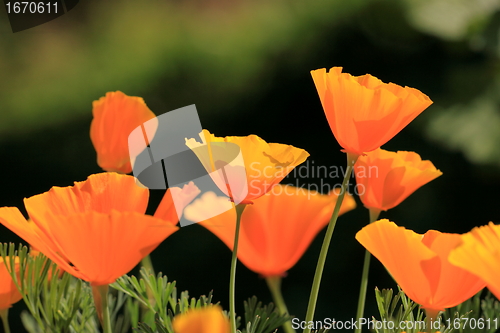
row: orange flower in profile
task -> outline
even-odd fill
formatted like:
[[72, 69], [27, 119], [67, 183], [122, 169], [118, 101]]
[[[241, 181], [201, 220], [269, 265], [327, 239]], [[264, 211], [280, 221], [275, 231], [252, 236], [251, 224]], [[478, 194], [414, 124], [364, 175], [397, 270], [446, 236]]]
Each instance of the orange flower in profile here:
[[330, 127], [335, 137], [346, 153], [360, 155], [378, 148], [390, 140], [430, 105], [432, 101], [424, 94], [415, 88], [404, 87], [391, 83], [387, 84], [368, 74], [356, 77], [346, 73], [342, 73], [342, 67], [332, 67], [328, 73], [325, 68], [311, 71], [312, 76]]
[[366, 208], [385, 211], [398, 205], [416, 190], [425, 184], [442, 175], [442, 172], [435, 167], [430, 161], [426, 160], [423, 161], [417, 153], [404, 151], [392, 152], [380, 149], [368, 153], [364, 156], [360, 156], [354, 166], [354, 170], [360, 198]]
[[462, 244], [450, 252], [449, 261], [453, 264], [477, 276], [485, 281], [489, 290], [500, 300], [500, 283], [499, 279], [500, 275], [500, 225], [496, 225], [491, 222], [488, 225], [475, 228], [469, 232], [461, 236]]
[[[242, 213], [240, 234], [239, 238], [238, 259], [249, 269], [266, 277], [275, 276], [283, 276], [301, 257], [319, 231], [327, 225], [332, 214], [338, 195], [338, 191], [333, 191], [328, 195], [291, 186], [278, 184], [265, 195], [255, 200], [253, 205], [248, 205]], [[212, 193], [204, 196], [186, 208], [185, 214], [187, 218], [196, 220], [223, 241], [232, 250], [236, 223], [236, 211], [233, 209], [209, 219], [203, 221], [203, 214], [210, 216], [210, 208], [215, 209], [218, 204], [227, 204], [227, 198], [217, 197]], [[344, 213], [355, 208], [355, 200], [348, 194], [342, 204], [340, 214]]]
[[448, 258], [451, 250], [461, 243], [461, 237], [457, 234], [450, 234], [432, 230], [422, 235], [398, 226], [384, 218], [365, 227], [357, 233], [356, 239], [383, 264], [408, 297], [420, 305], [429, 313], [435, 313], [462, 303], [484, 288], [485, 284], [481, 279], [463, 269], [449, 263]]
[[204, 308], [194, 309], [190, 310], [183, 314], [179, 314], [173, 318], [172, 325], [175, 333], [230, 333], [230, 324], [228, 318], [226, 318], [220, 306], [210, 306]]
[[97, 163], [104, 171], [114, 171], [122, 173], [130, 173], [132, 169], [129, 152], [129, 146], [128, 137], [133, 130], [147, 121], [155, 118], [155, 114], [148, 108], [142, 98], [128, 96], [118, 90], [117, 92], [109, 92], [98, 100], [93, 102], [93, 120], [91, 124], [90, 133], [91, 140], [97, 153]]
[[[12, 278], [7, 269], [6, 263], [4, 261], [2, 257], [0, 257], [0, 310], [4, 310], [9, 308], [15, 303], [22, 299], [22, 295], [18, 290]], [[19, 261], [16, 256], [14, 270], [17, 274], [19, 271]], [[10, 258], [6, 257], [8, 259]]]
[[304, 162], [309, 155], [306, 151], [289, 145], [266, 142], [256, 135], [241, 137], [231, 136], [222, 138], [216, 137], [206, 129], [199, 135], [204, 143], [200, 143], [193, 139], [186, 140], [186, 144], [198, 157], [220, 190], [230, 197], [235, 203], [249, 204], [269, 191], [284, 178], [298, 165]]
[[85, 182], [77, 182], [71, 187], [54, 187], [48, 192], [25, 199], [25, 205], [30, 217], [28, 222], [17, 208], [9, 207], [0, 208], [0, 222], [60, 266], [63, 270], [96, 286], [109, 284], [132, 269], [167, 237], [178, 229], [173, 224], [144, 214], [148, 203], [149, 191], [137, 185], [134, 177], [112, 173], [92, 174]]

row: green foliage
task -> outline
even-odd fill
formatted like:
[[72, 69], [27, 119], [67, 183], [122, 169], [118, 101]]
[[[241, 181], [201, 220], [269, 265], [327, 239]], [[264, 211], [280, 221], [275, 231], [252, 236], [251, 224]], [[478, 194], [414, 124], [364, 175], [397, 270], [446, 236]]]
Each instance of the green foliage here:
[[[143, 267], [140, 272], [140, 278], [133, 276], [123, 276], [110, 286], [137, 301], [136, 304], [128, 302], [127, 307], [133, 308], [129, 310], [132, 314], [130, 319], [132, 323], [132, 327], [136, 327], [135, 331], [148, 333], [150, 332], [169, 333], [173, 333], [172, 320], [174, 316], [185, 312], [192, 309], [200, 308], [212, 305], [212, 295], [211, 291], [207, 296], [202, 296], [198, 299], [189, 297], [189, 293], [186, 291], [180, 293], [179, 297], [177, 297], [177, 290], [175, 286], [175, 282], [168, 282], [168, 279], [161, 272], [155, 275]], [[136, 313], [140, 305], [141, 308], [141, 320]]]
[[[96, 332], [97, 328], [94, 318], [95, 310], [93, 304], [93, 299], [88, 285], [66, 273], [59, 277], [60, 272], [56, 265], [41, 254], [34, 257], [28, 254], [28, 247], [20, 245], [17, 249], [14, 244], [3, 244], [0, 248], [0, 254], [4, 260], [16, 286], [20, 291], [30, 313], [23, 313], [22, 320], [27, 330], [31, 333], [45, 332], [44, 333]], [[16, 255], [19, 259], [19, 272], [17, 273], [11, 268], [15, 267]]]
[[[269, 333], [276, 332], [276, 329], [292, 318], [288, 315], [280, 314], [278, 309], [272, 304], [264, 305], [254, 296], [244, 303], [245, 311], [245, 327], [241, 330], [237, 331], [241, 333]], [[212, 296], [211, 292], [208, 296], [202, 296], [198, 299], [190, 298], [187, 292], [182, 292], [179, 299], [174, 303], [169, 303], [170, 307], [176, 310], [173, 312], [169, 310], [169, 321], [165, 322], [157, 312], [155, 315], [154, 324], [140, 323], [135, 330], [141, 333], [174, 333], [171, 325], [174, 315], [182, 314], [191, 309], [197, 309], [212, 305]], [[239, 316], [237, 319], [237, 327], [241, 325]], [[140, 272], [147, 274], [145, 270]], [[174, 291], [171, 295], [175, 295]], [[328, 331], [320, 331], [323, 333]]]
[[[9, 244], [1, 244], [0, 253], [7, 266], [16, 286], [22, 294], [29, 312], [22, 312], [21, 319], [28, 333], [99, 333], [99, 322], [97, 318], [91, 288], [88, 284], [66, 273], [61, 273], [56, 264], [52, 262], [41, 253], [36, 256], [29, 255], [27, 246]], [[174, 316], [185, 313], [189, 310], [202, 308], [213, 305], [212, 292], [205, 296], [197, 298], [190, 297], [186, 290], [178, 294], [174, 282], [169, 282], [166, 276], [159, 273], [155, 275], [142, 267], [139, 278], [125, 275], [112, 284], [108, 297], [108, 303], [112, 328], [114, 333], [127, 333], [132, 326], [136, 332], [149, 333], [173, 333], [172, 322]], [[255, 296], [244, 303], [245, 315], [245, 324], [240, 333], [272, 333], [292, 317], [281, 313], [272, 303], [264, 306]], [[10, 268], [15, 267], [16, 259], [20, 263], [18, 272]], [[241, 318], [237, 317], [237, 326], [240, 326]]]
[[[91, 288], [88, 284], [66, 273], [62, 273], [50, 260], [40, 253], [36, 257], [29, 254], [26, 246], [10, 244], [0, 244], [0, 254], [4, 260], [16, 286], [23, 296], [24, 301], [28, 309], [21, 314], [21, 319], [26, 330], [30, 333], [98, 333], [100, 325], [96, 313]], [[114, 333], [124, 333], [129, 332], [132, 326], [137, 326], [139, 321], [144, 319], [147, 314], [154, 319], [154, 313], [140, 313], [139, 301], [118, 290], [108, 294], [108, 303], [112, 328]], [[19, 269], [17, 273], [10, 268], [15, 267], [16, 257], [18, 257]], [[159, 292], [160, 286], [153, 286], [153, 290]]]
[[158, 314], [156, 314], [155, 317], [155, 323], [156, 329], [151, 328], [148, 324], [144, 323], [140, 323], [136, 329], [135, 330], [136, 332], [149, 333], [173, 333], [172, 327], [168, 328], [162, 323], [160, 318]]
[[172, 304], [172, 295], [175, 300], [175, 282], [168, 282], [167, 277], [162, 275], [160, 271], [156, 276], [148, 272], [145, 268], [142, 268], [140, 272], [141, 278], [126, 275], [120, 278], [114, 283], [110, 285], [113, 288], [120, 291], [138, 301], [143, 308], [143, 314], [146, 310], [151, 312], [147, 320], [149, 322], [153, 325], [154, 314], [158, 314], [161, 322], [170, 325], [170, 318], [167, 313], [167, 305]]
[[[176, 291], [175, 282], [168, 282], [167, 276], [163, 276], [161, 272], [156, 275], [150, 273], [143, 267], [140, 272], [140, 278], [126, 275], [120, 278], [114, 283], [109, 286], [127, 295], [138, 302], [141, 308], [142, 317], [141, 320], [143, 325], [156, 326], [156, 322], [159, 322], [171, 331], [171, 316], [168, 312], [168, 306], [174, 304], [173, 310], [175, 307]], [[131, 318], [133, 328], [139, 324], [139, 315], [136, 315]], [[133, 303], [129, 303], [128, 307], [134, 307]], [[136, 311], [139, 309], [135, 308], [132, 310]]]
[[285, 314], [281, 314], [277, 308], [271, 303], [263, 306], [261, 302], [258, 302], [257, 297], [253, 295], [253, 297], [244, 302], [245, 316], [245, 327], [242, 332], [245, 333], [266, 333], [273, 332], [287, 321], [291, 320], [291, 316]]
[[[436, 320], [432, 326], [433, 331], [439, 331], [442, 333], [492, 333], [496, 332], [500, 325], [500, 303], [496, 300], [488, 293], [484, 299], [481, 299], [481, 292], [468, 300], [453, 308], [448, 309]], [[392, 289], [380, 291], [376, 288], [376, 298], [381, 318], [381, 320], [376, 322], [386, 322], [393, 321], [395, 329], [384, 328], [380, 329], [375, 328], [374, 331], [378, 333], [397, 333], [405, 331], [408, 333], [415, 333], [424, 331], [428, 323], [424, 320], [424, 312], [412, 301], [400, 290], [394, 297]], [[412, 329], [398, 329], [398, 323], [402, 321], [413, 322], [415, 327]], [[426, 326], [418, 326], [425, 323]]]
[[[404, 331], [408, 333], [415, 333], [423, 331], [425, 323], [423, 317], [423, 313], [421, 309], [405, 295], [401, 289], [394, 297], [392, 289], [384, 289], [381, 291], [377, 288], [375, 291], [377, 304], [381, 318], [380, 320], [373, 319], [373, 323], [374, 331], [378, 333], [398, 333]], [[403, 322], [411, 323], [416, 327], [412, 329], [408, 328], [403, 329], [399, 329], [399, 323]]]
[[496, 332], [500, 325], [500, 320], [499, 316], [500, 312], [500, 303], [492, 297], [491, 293], [488, 292], [484, 299], [481, 299], [482, 291], [475, 295], [475, 296], [455, 307], [447, 310], [443, 313], [441, 333], [448, 333], [454, 332], [465, 333], [491, 333]]

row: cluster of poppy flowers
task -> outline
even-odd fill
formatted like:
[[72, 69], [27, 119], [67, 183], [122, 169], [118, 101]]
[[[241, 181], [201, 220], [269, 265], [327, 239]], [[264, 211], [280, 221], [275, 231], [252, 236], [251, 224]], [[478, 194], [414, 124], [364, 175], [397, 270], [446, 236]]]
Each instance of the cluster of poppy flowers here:
[[[249, 269], [265, 277], [274, 286], [301, 257], [319, 231], [327, 225], [333, 231], [337, 216], [356, 208], [355, 199], [343, 189], [326, 194], [303, 190], [295, 191], [291, 186], [279, 184], [286, 175], [310, 156], [305, 150], [279, 143], [268, 143], [257, 136], [218, 138], [206, 130], [200, 133], [207, 148], [214, 142], [229, 142], [239, 146], [246, 169], [246, 177], [242, 182], [252, 182], [252, 188], [258, 188], [235, 201], [243, 205], [241, 210], [231, 209], [214, 217], [206, 211], [217, 202], [217, 197], [203, 196], [199, 199], [200, 190], [192, 183], [168, 190], [153, 216], [145, 215], [150, 190], [138, 185], [136, 179], [129, 175], [133, 166], [129, 153], [128, 136], [134, 129], [155, 116], [141, 98], [128, 96], [120, 92], [111, 92], [94, 103], [90, 136], [97, 153], [97, 163], [107, 172], [89, 176], [87, 180], [68, 187], [54, 187], [47, 192], [25, 199], [29, 220], [15, 207], [0, 207], [0, 222], [54, 262], [64, 271], [91, 284], [97, 301], [107, 290], [107, 286], [128, 272], [170, 235], [178, 230], [179, 217], [171, 195], [181, 196], [185, 215], [191, 216], [225, 243]], [[370, 75], [355, 77], [336, 67], [327, 72], [325, 68], [311, 72], [333, 134], [347, 155], [349, 166], [353, 167], [357, 182], [365, 188], [359, 199], [370, 212], [372, 222], [357, 233], [356, 239], [382, 263], [407, 295], [426, 310], [428, 317], [435, 318], [440, 311], [460, 304], [486, 286], [500, 298], [500, 227], [492, 224], [475, 229], [464, 235], [442, 233], [433, 229], [422, 236], [384, 219], [378, 220], [379, 214], [398, 205], [416, 190], [442, 174], [430, 161], [422, 160], [417, 153], [404, 151], [390, 152], [380, 148], [429, 106], [433, 101], [416, 89], [385, 83]], [[174, 318], [173, 327], [176, 333], [216, 333], [235, 332], [235, 328], [218, 305], [180, 315]], [[12, 282], [4, 263], [0, 262], [0, 313], [22, 298]], [[325, 238], [325, 244], [318, 265], [323, 265], [330, 239]], [[314, 316], [315, 300], [308, 307], [309, 320]], [[361, 172], [375, 167], [376, 173], [360, 177]], [[312, 286], [317, 294], [322, 269]], [[226, 185], [213, 181], [230, 197]], [[200, 148], [196, 142], [187, 140], [190, 149]], [[274, 187], [280, 187], [280, 191], [270, 191]], [[360, 305], [357, 316], [363, 313]]]

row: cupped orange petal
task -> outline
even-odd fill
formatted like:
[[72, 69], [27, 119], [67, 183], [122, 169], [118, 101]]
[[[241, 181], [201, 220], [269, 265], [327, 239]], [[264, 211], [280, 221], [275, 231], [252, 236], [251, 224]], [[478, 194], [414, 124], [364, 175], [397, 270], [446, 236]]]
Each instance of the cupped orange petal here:
[[210, 306], [203, 308], [190, 310], [184, 314], [180, 314], [174, 317], [172, 324], [175, 333], [230, 333], [230, 326], [229, 319], [223, 314], [221, 306]]
[[[317, 192], [287, 185], [276, 185], [270, 192], [254, 201], [253, 205], [247, 205], [241, 217], [241, 226], [239, 239], [238, 258], [246, 266], [253, 271], [265, 276], [275, 276], [282, 275], [294, 266], [307, 249], [314, 238], [321, 229], [327, 225], [332, 214], [339, 191], [333, 191], [328, 195], [324, 195]], [[235, 209], [199, 223], [218, 237], [232, 250], [233, 247], [236, 219]], [[355, 208], [355, 202], [351, 195], [347, 195], [342, 203], [340, 215]], [[192, 209], [196, 209], [196, 204], [200, 204], [195, 201]]]
[[[309, 155], [306, 151], [289, 145], [274, 143], [268, 143], [256, 135], [252, 135], [241, 137], [233, 136], [223, 137], [216, 137], [205, 129], [200, 135], [202, 144], [193, 139], [186, 140], [186, 145], [194, 151], [221, 191], [232, 198], [236, 203], [251, 203], [256, 199], [265, 194], [285, 177], [298, 165], [304, 162]], [[234, 154], [231, 144], [225, 149], [216, 143], [227, 143], [237, 145], [241, 152], [242, 162], [232, 165], [228, 157]], [[218, 153], [217, 148], [223, 151]]]
[[26, 221], [17, 208], [0, 207], [0, 222], [13, 231], [57, 264], [63, 270], [96, 286], [112, 283], [115, 279], [131, 270], [143, 257], [147, 255], [163, 240], [179, 228], [160, 219], [144, 215], [149, 194], [148, 190], [137, 186], [133, 177], [114, 173], [104, 173], [90, 176], [85, 182], [77, 183], [73, 187], [55, 188], [45, 193], [24, 200], [32, 221]]
[[451, 251], [461, 244], [461, 235], [457, 234], [443, 233], [437, 231], [431, 230], [424, 235], [422, 242], [439, 257], [440, 265], [434, 265], [427, 262], [422, 262], [422, 268], [428, 279], [433, 292], [432, 303], [437, 304], [444, 308], [450, 308], [462, 303], [474, 295], [485, 287], [485, 282], [469, 272], [463, 269], [449, 263], [448, 258]]
[[435, 310], [440, 311], [446, 308], [454, 307], [471, 297], [483, 288], [485, 284], [482, 280], [463, 270], [450, 264], [447, 259], [448, 255], [460, 240], [460, 235], [454, 234], [446, 234], [435, 231], [428, 231], [424, 236], [406, 229], [384, 219], [370, 224], [357, 233], [356, 239], [383, 264], [395, 280], [410, 298], [427, 310]]
[[97, 161], [100, 167], [106, 171], [114, 171], [124, 173], [130, 173], [132, 169], [129, 153], [128, 138], [131, 132], [137, 127], [149, 120], [155, 118], [155, 114], [148, 108], [142, 98], [128, 96], [118, 90], [117, 92], [109, 92], [98, 100], [93, 102], [93, 119], [90, 130], [90, 136], [95, 149], [97, 153]]
[[[0, 257], [0, 310], [8, 309], [15, 303], [22, 299], [22, 295], [18, 290], [10, 274], [7, 269], [7, 265], [11, 265], [5, 263], [4, 259]], [[19, 262], [16, 256], [15, 261], [14, 273], [15, 271], [17, 275], [19, 271]], [[5, 257], [8, 259], [10, 257]]]
[[357, 191], [364, 206], [370, 209], [387, 210], [392, 208], [398, 205], [420, 187], [442, 175], [442, 172], [435, 167], [429, 160], [422, 160], [417, 153], [404, 151], [392, 152], [381, 149], [377, 149], [358, 158], [355, 165], [354, 170], [356, 177], [357, 187]]
[[[2, 224], [23, 239], [28, 243], [39, 251], [43, 253], [53, 261], [57, 263], [62, 269], [66, 270], [70, 268], [69, 261], [58, 249], [51, 237], [46, 235], [32, 220], [26, 220], [17, 207], [2, 207], [0, 210], [0, 223]], [[82, 277], [78, 274], [74, 275], [78, 277]]]
[[380, 147], [397, 134], [433, 102], [428, 97], [416, 89], [401, 86], [391, 83], [386, 84], [369, 74], [357, 77], [342, 72], [342, 67], [333, 67], [328, 73], [325, 68], [311, 71], [312, 76], [330, 127], [335, 137], [346, 153], [361, 155]]
[[500, 226], [490, 222], [488, 225], [474, 228], [469, 232], [461, 236], [462, 243], [449, 253], [449, 261], [453, 264], [479, 277], [486, 282], [489, 289], [496, 297], [500, 299], [500, 283], [499, 279], [500, 275]]
[[69, 273], [78, 275], [95, 286], [113, 283], [116, 279], [130, 271], [146, 256], [151, 252], [166, 238], [177, 230], [178, 228], [159, 219], [134, 212], [119, 212], [114, 210], [109, 214], [94, 212], [75, 214], [68, 216], [55, 215], [51, 216], [51, 221], [47, 225], [47, 231], [60, 251], [68, 258], [71, 263]]
[[75, 186], [63, 187], [53, 187], [47, 192], [33, 196], [24, 200], [25, 205], [29, 215], [39, 225], [45, 223], [47, 214], [58, 215], [68, 215], [93, 211], [103, 213], [109, 213], [113, 210], [143, 213], [145, 213], [148, 204], [149, 190], [145, 188], [138, 186], [134, 177], [126, 175], [114, 173], [102, 173], [89, 176], [87, 180], [82, 182], [75, 182]]

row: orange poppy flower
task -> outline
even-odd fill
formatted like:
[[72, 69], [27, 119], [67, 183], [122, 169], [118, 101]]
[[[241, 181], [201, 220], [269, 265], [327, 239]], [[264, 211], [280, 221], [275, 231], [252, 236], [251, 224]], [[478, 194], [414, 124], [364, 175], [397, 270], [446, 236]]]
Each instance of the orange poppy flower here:
[[[338, 191], [333, 191], [328, 195], [291, 186], [278, 184], [265, 195], [255, 200], [253, 205], [248, 205], [242, 213], [238, 252], [238, 258], [249, 269], [266, 277], [273, 276], [283, 276], [301, 257], [319, 231], [327, 225], [332, 214], [338, 195]], [[211, 217], [209, 207], [215, 209], [220, 204], [227, 204], [227, 199], [220, 197], [211, 194], [194, 201], [192, 205], [186, 207], [185, 214], [186, 218], [204, 222], [199, 223], [221, 239], [232, 250], [236, 224], [236, 213], [234, 209], [229, 210], [222, 214], [204, 221], [203, 214]], [[355, 200], [348, 194], [342, 204], [340, 214], [344, 213], [355, 208]]]
[[[142, 98], [128, 96], [118, 90], [117, 92], [109, 92], [98, 100], [93, 102], [93, 119], [90, 129], [90, 134], [91, 140], [97, 153], [97, 163], [104, 171], [114, 171], [122, 173], [130, 173], [132, 169], [129, 152], [129, 146], [128, 137], [133, 130], [147, 121], [155, 118], [155, 114], [148, 108]], [[146, 147], [135, 147], [138, 154]], [[154, 133], [149, 133], [149, 126], [148, 128], [148, 135], [154, 135]]]
[[354, 169], [357, 185], [357, 191], [364, 206], [370, 209], [376, 209], [385, 211], [398, 205], [420, 187], [443, 174], [430, 161], [426, 160], [423, 161], [417, 153], [404, 151], [392, 152], [380, 149], [368, 153], [364, 156], [360, 156], [355, 164]]
[[500, 299], [500, 254], [498, 250], [500, 247], [500, 225], [496, 225], [491, 222], [488, 225], [475, 228], [468, 233], [461, 235], [462, 244], [450, 252], [449, 261], [453, 264], [479, 277], [485, 281], [489, 289], [496, 297]]
[[[265, 194], [285, 177], [298, 165], [304, 162], [309, 155], [306, 151], [289, 145], [266, 142], [256, 135], [241, 137], [231, 136], [222, 138], [216, 137], [207, 130], [203, 130], [200, 136], [203, 143], [199, 143], [194, 139], [186, 140], [186, 144], [198, 157], [220, 190], [236, 203], [248, 204]], [[241, 157], [237, 154], [241, 152]]]
[[484, 288], [485, 284], [482, 280], [466, 271], [449, 263], [448, 258], [450, 251], [456, 247], [461, 241], [460, 235], [444, 233], [432, 230], [422, 235], [398, 226], [384, 218], [365, 227], [357, 233], [356, 239], [383, 264], [408, 297], [420, 305], [429, 313], [435, 313], [462, 303]]
[[[9, 308], [15, 303], [22, 299], [22, 295], [18, 290], [12, 278], [7, 269], [7, 267], [2, 257], [0, 257], [0, 310], [4, 310]], [[17, 274], [19, 271], [19, 262], [17, 257], [16, 257], [14, 270]]]
[[342, 72], [342, 67], [332, 67], [328, 73], [325, 68], [311, 71], [312, 76], [330, 127], [335, 137], [346, 153], [360, 155], [378, 148], [390, 140], [432, 103], [428, 97], [417, 89], [401, 86], [391, 83], [387, 84], [368, 74], [357, 77]]
[[210, 306], [205, 308], [193, 309], [183, 314], [179, 314], [173, 318], [172, 325], [175, 333], [230, 333], [230, 324], [228, 318], [226, 318], [220, 306]]
[[167, 237], [179, 228], [160, 219], [144, 215], [148, 201], [149, 191], [135, 184], [135, 177], [113, 173], [92, 174], [85, 182], [77, 182], [71, 187], [54, 187], [48, 192], [25, 199], [25, 205], [31, 220], [26, 220], [17, 208], [9, 207], [0, 208], [0, 222], [55, 262], [65, 271], [96, 286], [105, 285], [113, 282], [119, 277], [127, 273]]

